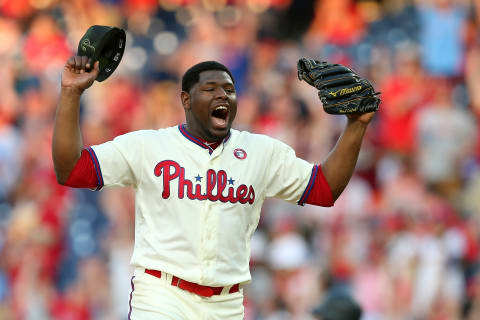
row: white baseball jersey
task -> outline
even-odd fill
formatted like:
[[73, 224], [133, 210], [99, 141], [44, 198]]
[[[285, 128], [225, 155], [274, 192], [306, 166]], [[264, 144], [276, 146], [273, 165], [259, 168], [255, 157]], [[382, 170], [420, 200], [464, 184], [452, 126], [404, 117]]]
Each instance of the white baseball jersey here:
[[101, 184], [105, 186], [132, 186], [135, 190], [135, 244], [131, 263], [137, 266], [166, 272], [188, 281], [210, 286], [226, 286], [249, 281], [250, 239], [258, 224], [262, 205], [266, 197], [275, 197], [303, 205], [319, 168], [297, 157], [292, 148], [277, 140], [265, 136], [232, 129], [222, 143], [214, 150], [186, 131], [183, 125], [164, 129], [135, 131], [118, 137], [111, 141], [92, 147], [98, 160], [95, 164]]

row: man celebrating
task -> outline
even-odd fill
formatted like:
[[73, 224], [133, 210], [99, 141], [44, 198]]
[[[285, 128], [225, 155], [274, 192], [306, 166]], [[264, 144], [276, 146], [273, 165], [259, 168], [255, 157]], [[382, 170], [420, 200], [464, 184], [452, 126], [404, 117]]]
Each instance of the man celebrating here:
[[[186, 71], [182, 79], [181, 101], [185, 112], [186, 124], [155, 130], [142, 130], [128, 133], [103, 144], [84, 148], [79, 125], [79, 103], [81, 94], [90, 87], [99, 73], [99, 63], [94, 64], [86, 57], [74, 56], [67, 61], [62, 76], [60, 99], [55, 120], [52, 151], [58, 182], [71, 187], [99, 189], [112, 186], [132, 186], [135, 191], [135, 244], [131, 262], [135, 267], [130, 298], [129, 319], [243, 319], [243, 284], [250, 281], [249, 262], [251, 237], [259, 221], [262, 204], [266, 198], [276, 197], [293, 203], [332, 206], [346, 186], [353, 173], [364, 134], [375, 112], [347, 114], [348, 122], [335, 147], [321, 165], [311, 164], [297, 157], [290, 147], [281, 142], [266, 136], [231, 129], [237, 110], [237, 100], [234, 80], [229, 70], [218, 62], [208, 61], [197, 64]], [[338, 106], [339, 96], [362, 92], [358, 85], [331, 91], [322, 81], [333, 83], [331, 77], [338, 74], [338, 64], [324, 73], [299, 67], [299, 75], [322, 92], [320, 97], [337, 95], [334, 106]], [[315, 68], [315, 60], [310, 60], [310, 67]], [[348, 103], [362, 99], [356, 97]], [[324, 107], [330, 103], [323, 99]], [[342, 86], [346, 83], [342, 74]]]

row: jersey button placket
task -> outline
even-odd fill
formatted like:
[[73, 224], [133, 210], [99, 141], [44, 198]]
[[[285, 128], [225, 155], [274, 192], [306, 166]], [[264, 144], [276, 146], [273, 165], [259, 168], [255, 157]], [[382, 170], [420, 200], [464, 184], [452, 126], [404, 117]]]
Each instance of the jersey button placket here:
[[[214, 207], [214, 202], [207, 199], [204, 206], [204, 225], [202, 239], [203, 237], [203, 247], [204, 249], [203, 262], [205, 270], [204, 274], [207, 279], [212, 280], [213, 270], [215, 260], [215, 256], [216, 248], [218, 244], [216, 242], [215, 231], [217, 228], [216, 224], [217, 220], [213, 211], [212, 210]], [[209, 167], [205, 170], [213, 169], [216, 156], [212, 155], [212, 156], [209, 160]], [[215, 195], [215, 190], [213, 192]]]
[[213, 229], [215, 229], [212, 208], [212, 202], [207, 199], [204, 206], [204, 226], [203, 230], [204, 234], [203, 234], [205, 253], [205, 258], [207, 262], [213, 260], [213, 254], [212, 249], [213, 245], [212, 241], [214, 241], [213, 233]]
[[[210, 274], [208, 262], [209, 258], [209, 248], [210, 240], [207, 235], [209, 234], [209, 214], [210, 202], [208, 199], [204, 199], [201, 208], [202, 208], [200, 213], [202, 217], [200, 221], [201, 221], [201, 232], [200, 236], [201, 246], [201, 253], [200, 258], [202, 273], [202, 280], [209, 279], [209, 274]], [[202, 193], [207, 193], [207, 177], [206, 175], [210, 165], [211, 158], [209, 157], [208, 161], [206, 161], [203, 170], [206, 179], [202, 179]], [[207, 148], [205, 152], [209, 152]]]
[[209, 204], [209, 200], [207, 199], [204, 204], [202, 213], [203, 217], [202, 234], [202, 266], [204, 279], [210, 280], [210, 254], [211, 256], [210, 250], [211, 240], [209, 230], [209, 210], [210, 206]]
[[[203, 200], [198, 203], [198, 210], [197, 214], [200, 215], [198, 220], [199, 226], [198, 225], [199, 235], [198, 240], [200, 245], [198, 254], [199, 256], [199, 266], [201, 271], [201, 275], [200, 280], [204, 281], [206, 274], [205, 262], [206, 250], [205, 243], [206, 245], [206, 240], [204, 236], [207, 225], [207, 205], [208, 200]], [[206, 175], [208, 168], [209, 162], [209, 158], [205, 158], [201, 160], [202, 164], [198, 169], [198, 176], [202, 177], [198, 183], [201, 185], [202, 194], [206, 193], [207, 187], [207, 179]], [[204, 149], [208, 157], [208, 149]], [[197, 199], [193, 201], [198, 201]]]

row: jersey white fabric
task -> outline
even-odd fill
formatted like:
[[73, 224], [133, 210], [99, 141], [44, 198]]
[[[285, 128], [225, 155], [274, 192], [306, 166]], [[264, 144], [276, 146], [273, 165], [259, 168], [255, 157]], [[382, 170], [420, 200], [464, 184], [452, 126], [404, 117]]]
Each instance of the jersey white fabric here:
[[265, 136], [232, 129], [220, 146], [213, 150], [185, 130], [184, 125], [164, 129], [135, 131], [118, 137], [111, 141], [92, 147], [97, 158], [96, 168], [104, 187], [131, 186], [135, 189], [135, 243], [131, 263], [140, 267], [167, 272], [188, 281], [210, 286], [225, 286], [249, 281], [250, 239], [258, 224], [262, 205], [266, 197], [275, 197], [303, 205], [313, 184], [318, 167], [297, 157], [292, 148], [277, 140]]

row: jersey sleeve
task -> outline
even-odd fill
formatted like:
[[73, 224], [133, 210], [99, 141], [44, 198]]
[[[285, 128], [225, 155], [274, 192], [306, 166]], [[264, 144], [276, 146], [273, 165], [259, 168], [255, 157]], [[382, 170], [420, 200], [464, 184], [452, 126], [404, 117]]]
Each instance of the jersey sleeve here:
[[312, 164], [302, 159], [297, 157], [293, 149], [284, 143], [272, 138], [270, 143], [271, 149], [269, 161], [265, 175], [266, 191], [266, 197], [272, 197], [282, 199], [292, 203], [296, 203], [300, 205], [304, 204], [314, 184], [315, 179], [318, 172], [318, 166]]
[[131, 186], [135, 187], [140, 181], [141, 164], [143, 159], [143, 147], [144, 143], [141, 131], [136, 131], [119, 136], [112, 140], [102, 144], [92, 146], [86, 150], [90, 151], [98, 179], [98, 189], [104, 187], [116, 187]]
[[334, 201], [331, 189], [323, 173], [321, 166], [318, 167], [313, 184], [313, 186], [309, 191], [305, 193], [304, 199], [301, 204], [305, 203], [318, 206], [329, 207], [333, 206], [335, 201]]
[[80, 157], [77, 161], [68, 178], [65, 184], [65, 186], [76, 188], [87, 188], [95, 190], [99, 188], [98, 172], [95, 167], [95, 163], [92, 157], [92, 152], [88, 148], [84, 148], [81, 153]]

